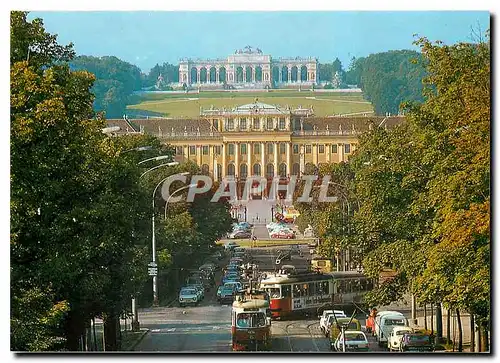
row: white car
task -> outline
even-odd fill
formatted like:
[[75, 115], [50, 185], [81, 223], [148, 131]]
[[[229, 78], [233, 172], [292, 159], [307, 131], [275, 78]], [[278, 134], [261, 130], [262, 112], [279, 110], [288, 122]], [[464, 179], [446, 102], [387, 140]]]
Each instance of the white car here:
[[325, 335], [327, 331], [327, 325], [329, 318], [329, 316], [334, 314], [334, 312], [337, 317], [346, 317], [344, 311], [338, 310], [324, 310], [322, 315], [320, 317], [320, 321], [319, 323], [320, 329]]
[[408, 321], [401, 312], [394, 311], [380, 311], [375, 318], [375, 333], [376, 339], [380, 347], [388, 346], [388, 338], [391, 334], [394, 327], [399, 326], [409, 326]]
[[197, 305], [199, 302], [199, 292], [194, 288], [182, 288], [179, 294], [179, 299], [178, 297], [180, 307], [183, 307], [188, 304], [192, 304]]
[[[369, 351], [369, 345], [368, 340], [364, 332], [360, 331], [355, 331], [347, 330], [344, 332], [345, 336], [345, 351]], [[343, 347], [344, 341], [343, 333], [340, 333], [335, 342], [333, 346], [335, 350], [340, 352], [344, 351]]]
[[400, 347], [401, 339], [405, 333], [410, 333], [413, 331], [410, 327], [404, 326], [397, 326], [395, 327], [394, 327], [388, 339], [388, 347], [389, 351], [396, 350], [394, 351], [399, 351]]

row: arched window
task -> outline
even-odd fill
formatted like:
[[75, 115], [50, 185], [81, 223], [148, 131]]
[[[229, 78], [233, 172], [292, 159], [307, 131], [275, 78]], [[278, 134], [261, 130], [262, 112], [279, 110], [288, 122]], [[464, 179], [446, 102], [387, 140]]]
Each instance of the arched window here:
[[204, 67], [200, 69], [200, 83], [207, 83], [207, 69]]
[[240, 175], [239, 173], [240, 178], [246, 178], [248, 175], [248, 169], [247, 165], [243, 163], [243, 164], [240, 165]]
[[226, 81], [226, 71], [225, 67], [220, 67], [219, 72], [219, 83], [222, 83]]
[[253, 165], [253, 175], [258, 176], [262, 175], [261, 174], [261, 168], [260, 164], [257, 163]]
[[204, 163], [201, 167], [201, 171], [202, 175], [208, 175], [209, 173], [209, 165], [205, 164]]
[[215, 67], [211, 67], [209, 71], [209, 82], [211, 83], [215, 83], [216, 81], [216, 69]]
[[262, 82], [262, 67], [258, 66], [257, 66], [255, 70], [255, 82]]
[[291, 82], [297, 82], [298, 78], [298, 70], [297, 66], [293, 66], [291, 69]]
[[190, 73], [190, 83], [196, 83], [198, 82], [197, 77], [197, 69], [194, 67], [192, 67]]
[[302, 66], [300, 70], [300, 79], [301, 81], [305, 81], [309, 80], [307, 79], [308, 71], [307, 73], [307, 68], [306, 66]]
[[253, 82], [252, 77], [252, 73], [253, 71], [251, 67], [249, 66], [248, 65], [245, 69], [245, 75], [247, 84], [249, 82]]
[[292, 166], [292, 175], [297, 175], [297, 177], [300, 173], [300, 167], [299, 163], [294, 163]]
[[285, 178], [287, 177], [287, 167], [286, 163], [281, 163], [279, 167], [279, 173], [280, 177]]
[[221, 174], [222, 170], [222, 166], [221, 164], [217, 164], [217, 171], [216, 176], [217, 180], [221, 180], [222, 172]]
[[281, 72], [282, 78], [282, 82], [286, 82], [290, 81], [288, 79], [288, 68], [287, 66], [283, 66]]
[[231, 176], [235, 176], [235, 165], [233, 163], [229, 163], [231, 164], [228, 164], [227, 169], [227, 175]]
[[266, 167], [266, 176], [267, 178], [271, 178], [274, 177], [274, 165], [272, 163], [268, 163]]

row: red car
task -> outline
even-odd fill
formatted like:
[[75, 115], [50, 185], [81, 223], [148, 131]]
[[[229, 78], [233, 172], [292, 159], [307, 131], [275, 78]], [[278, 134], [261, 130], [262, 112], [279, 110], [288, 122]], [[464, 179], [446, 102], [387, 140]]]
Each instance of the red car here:
[[295, 235], [293, 232], [285, 231], [279, 231], [271, 233], [270, 237], [272, 238], [285, 239], [295, 239]]

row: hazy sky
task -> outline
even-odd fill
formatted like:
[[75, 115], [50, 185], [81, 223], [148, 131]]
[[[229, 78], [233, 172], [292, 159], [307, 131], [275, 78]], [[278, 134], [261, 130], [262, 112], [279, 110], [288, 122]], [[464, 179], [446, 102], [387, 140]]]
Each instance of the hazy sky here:
[[63, 44], [73, 42], [77, 55], [92, 55], [97, 56], [112, 55], [138, 66], [146, 72], [157, 63], [167, 62], [177, 64], [180, 57], [205, 58], [224, 58], [247, 45], [260, 48], [265, 53], [274, 57], [289, 56], [314, 56], [324, 63], [332, 61], [338, 57], [346, 69], [352, 57], [366, 56], [372, 53], [398, 49], [417, 49], [412, 43], [414, 34], [425, 36], [431, 40], [442, 40], [447, 44], [471, 40], [471, 27], [484, 31], [489, 28], [490, 14], [484, 11], [386, 12], [338, 11], [290, 12], [128, 12], [31, 12], [29, 18], [41, 17], [48, 32], [58, 34], [58, 41]]

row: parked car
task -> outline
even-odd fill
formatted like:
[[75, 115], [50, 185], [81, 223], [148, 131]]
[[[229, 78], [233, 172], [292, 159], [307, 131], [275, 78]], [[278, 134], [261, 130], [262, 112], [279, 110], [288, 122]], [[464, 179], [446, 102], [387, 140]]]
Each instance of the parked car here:
[[[326, 331], [326, 336], [330, 338], [330, 342], [331, 346], [334, 345], [336, 337], [338, 337], [341, 331], [335, 322], [331, 314], [327, 322]], [[348, 317], [344, 318], [339, 316], [336, 321], [341, 325], [346, 326], [346, 331], [361, 331], [361, 326], [360, 321], [354, 318], [352, 320]]]
[[232, 273], [225, 275], [222, 280], [223, 285], [224, 284], [230, 281], [240, 281], [241, 279], [241, 278], [240, 274]]
[[429, 351], [433, 351], [434, 347], [433, 340], [431, 336], [419, 333], [405, 333], [402, 337], [400, 343], [399, 352], [410, 352]]
[[234, 287], [232, 286], [224, 286], [221, 291], [219, 302], [222, 304], [229, 303], [230, 305], [233, 301], [233, 297], [235, 293]]
[[368, 351], [369, 347], [368, 340], [364, 332], [360, 331], [347, 330], [343, 333], [340, 333], [335, 341], [333, 346], [336, 351], [342, 352], [343, 350], [344, 339], [343, 334], [345, 334], [345, 351]]
[[198, 300], [200, 301], [204, 299], [204, 295], [205, 289], [203, 285], [201, 284], [189, 284], [191, 285], [186, 285], [183, 287], [190, 288], [194, 288], [198, 291], [199, 295], [199, 299]]
[[219, 285], [217, 289], [216, 297], [217, 301], [220, 301], [220, 297], [222, 292], [222, 290], [224, 286], [225, 285]]
[[231, 287], [234, 289], [232, 290], [238, 291], [242, 289], [242, 283], [238, 281], [228, 281], [223, 285], [223, 289], [225, 287]]
[[380, 347], [387, 346], [387, 342], [392, 330], [396, 326], [408, 326], [408, 321], [401, 312], [393, 311], [381, 311], [376, 315], [375, 320], [375, 331], [376, 339]]
[[410, 327], [402, 326], [397, 326], [395, 327], [394, 327], [388, 339], [388, 347], [389, 351], [396, 350], [394, 351], [399, 351], [401, 340], [404, 334], [407, 333], [412, 333], [413, 331]]
[[346, 318], [346, 314], [343, 312], [345, 311], [337, 310], [324, 310], [322, 315], [318, 317], [320, 318], [320, 320], [319, 325], [320, 329], [323, 333], [326, 336], [327, 329], [326, 329], [329, 318], [331, 316], [335, 313], [336, 317], [338, 318], [342, 317]]
[[251, 232], [247, 231], [239, 230], [232, 232], [229, 236], [230, 239], [240, 239], [251, 238]]
[[179, 297], [178, 299], [180, 307], [184, 307], [186, 305], [191, 304], [198, 305], [199, 301], [199, 293], [197, 289], [193, 288], [182, 288], [180, 292], [179, 293]]
[[270, 235], [271, 238], [282, 239], [293, 239], [295, 238], [295, 234], [292, 232], [290, 231], [281, 230], [273, 232]]

